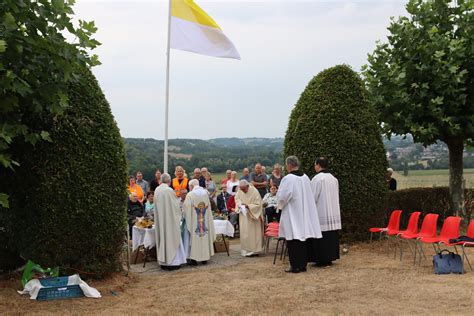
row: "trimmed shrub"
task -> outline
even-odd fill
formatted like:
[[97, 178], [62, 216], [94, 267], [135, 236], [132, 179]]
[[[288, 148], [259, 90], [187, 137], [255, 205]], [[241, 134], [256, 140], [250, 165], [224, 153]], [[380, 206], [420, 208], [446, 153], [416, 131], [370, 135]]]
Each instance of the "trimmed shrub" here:
[[[433, 188], [412, 188], [388, 193], [387, 201], [385, 209], [385, 217], [384, 221], [380, 220], [379, 225], [385, 222], [385, 226], [388, 223], [388, 219], [392, 211], [397, 209], [405, 211], [402, 213], [401, 226], [402, 228], [406, 227], [408, 220], [409, 214], [416, 211], [421, 211], [423, 216], [429, 213], [435, 213], [440, 215], [438, 223], [441, 227], [443, 220], [449, 216], [453, 216], [455, 212], [452, 211], [450, 207], [450, 202], [449, 187], [435, 187]], [[468, 188], [465, 192], [465, 212], [464, 216], [465, 223], [468, 223], [471, 218], [474, 207], [474, 190]]]
[[36, 123], [38, 127], [49, 131], [52, 142], [40, 142], [33, 148], [26, 144], [15, 146], [15, 154], [21, 158], [22, 165], [6, 179], [0, 180], [2, 188], [11, 195], [10, 215], [9, 225], [16, 250], [23, 258], [30, 259], [46, 267], [59, 266], [65, 274], [80, 270], [96, 277], [100, 277], [120, 269], [119, 256], [123, 242], [126, 219], [126, 166], [123, 142], [108, 104], [93, 74], [88, 70], [83, 70], [80, 82], [69, 87], [69, 100], [70, 106], [61, 117], [46, 117], [41, 121]]
[[386, 187], [384, 178], [387, 166], [387, 162], [375, 111], [368, 102], [366, 89], [360, 77], [347, 65], [339, 65], [323, 71], [313, 78], [309, 83], [292, 111], [285, 139], [284, 156], [293, 155], [298, 156], [302, 164], [302, 169], [309, 177], [315, 174], [314, 165], [315, 159], [320, 156], [327, 156], [331, 163], [330, 169], [333, 174], [339, 180], [343, 238], [346, 242], [367, 239], [367, 228], [376, 222], [375, 215], [383, 210]]

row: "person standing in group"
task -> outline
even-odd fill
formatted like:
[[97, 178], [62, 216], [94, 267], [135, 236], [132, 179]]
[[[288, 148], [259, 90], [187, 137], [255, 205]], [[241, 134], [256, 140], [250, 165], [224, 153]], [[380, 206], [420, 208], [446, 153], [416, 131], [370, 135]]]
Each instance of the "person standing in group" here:
[[158, 168], [155, 173], [155, 177], [150, 183], [150, 191], [154, 192], [157, 187], [161, 184], [161, 172]]
[[189, 182], [191, 192], [187, 194], [183, 208], [186, 227], [186, 233], [189, 239], [189, 248], [187, 249], [187, 257], [190, 261], [190, 265], [195, 265], [199, 262], [206, 264], [209, 259], [214, 255], [214, 251], [215, 231], [209, 196], [207, 191], [199, 185], [199, 181], [194, 179]]
[[277, 163], [277, 164], [274, 165], [272, 174], [270, 178], [270, 187], [274, 186], [279, 187], [281, 182], [282, 176], [282, 170], [281, 165]]
[[133, 175], [129, 177], [128, 193], [131, 194], [135, 194], [135, 195], [140, 203], [143, 204], [145, 197], [144, 198], [144, 193], [141, 187], [136, 183], [135, 178]]
[[206, 172], [205, 179], [205, 185], [204, 187], [207, 191], [209, 195], [210, 199], [216, 203], [216, 201], [217, 189], [215, 184], [211, 177], [212, 176], [210, 172]]
[[188, 193], [189, 189], [189, 183], [188, 178], [185, 177], [185, 171], [183, 167], [178, 165], [175, 169], [175, 177], [170, 184], [170, 186], [175, 192], [176, 197], [180, 198], [182, 194]]
[[244, 168], [242, 174], [244, 175], [239, 179], [241, 180], [245, 180], [249, 182], [250, 182], [250, 172], [248, 168]]
[[241, 256], [254, 256], [263, 251], [263, 209], [262, 200], [259, 193], [255, 187], [245, 180], [241, 180], [239, 186], [239, 190], [235, 196], [236, 211], [239, 215], [239, 223], [241, 246]]
[[226, 173], [226, 177], [221, 180], [221, 185], [225, 185], [227, 184], [227, 180], [228, 182], [231, 178], [232, 170], [227, 170]]
[[388, 168], [387, 171], [386, 176], [386, 180], [387, 186], [390, 191], [396, 191], [397, 189], [397, 183], [396, 179], [392, 177], [394, 172], [395, 171], [391, 168]]
[[209, 178], [211, 178], [211, 177], [210, 173], [206, 167], [202, 167], [200, 171], [201, 171], [201, 176], [199, 180], [200, 186], [204, 188], [206, 188], [206, 180], [209, 173]]
[[267, 184], [268, 186], [267, 176], [263, 171], [263, 166], [259, 163], [257, 163], [255, 167], [255, 171], [254, 172], [250, 174], [250, 182], [258, 191], [262, 199], [266, 194], [267, 192]]
[[[150, 191], [150, 187], [148, 182], [147, 181], [143, 179], [143, 175], [141, 171], [138, 171], [136, 175], [136, 183], [141, 187], [144, 194], [145, 194]], [[143, 203], [144, 202], [146, 201], [144, 197]]]
[[170, 187], [171, 183], [171, 177], [165, 172], [161, 177], [162, 184], [155, 190], [154, 197], [154, 213], [156, 234], [157, 260], [163, 270], [174, 270], [179, 269], [181, 265], [186, 263], [186, 254], [181, 235], [181, 223], [182, 213], [175, 191]]
[[315, 201], [318, 212], [322, 235], [322, 239], [317, 239], [315, 242], [314, 254], [312, 256], [311, 260], [317, 266], [329, 266], [334, 261], [340, 258], [339, 245], [339, 230], [341, 230], [341, 219], [339, 199], [339, 185], [338, 181], [330, 172], [328, 168], [329, 164], [328, 159], [324, 157], [319, 157], [315, 163], [315, 168], [317, 175], [312, 179], [311, 183]]
[[227, 187], [227, 191], [230, 192], [231, 195], [235, 195], [235, 192], [232, 192], [232, 188], [239, 185], [239, 181], [237, 178], [237, 173], [236, 171], [232, 171], [231, 173], [231, 177], [226, 183]]
[[286, 167], [289, 174], [282, 179], [277, 195], [278, 208], [282, 210], [280, 221], [279, 236], [286, 239], [290, 264], [290, 268], [285, 272], [295, 273], [306, 272], [308, 259], [308, 255], [313, 248], [313, 244], [316, 239], [322, 237], [316, 205], [311, 189], [311, 183], [309, 177], [299, 170], [300, 162], [296, 156], [290, 156], [286, 158]]

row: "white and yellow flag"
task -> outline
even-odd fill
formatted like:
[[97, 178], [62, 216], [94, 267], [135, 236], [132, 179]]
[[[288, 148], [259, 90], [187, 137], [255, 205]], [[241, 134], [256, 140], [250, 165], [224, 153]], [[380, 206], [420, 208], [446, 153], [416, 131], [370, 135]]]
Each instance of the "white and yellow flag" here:
[[171, 21], [170, 47], [176, 49], [192, 52], [199, 54], [216, 57], [227, 58], [240, 59], [240, 55], [233, 44], [222, 31], [215, 21], [192, 0], [172, 0]]

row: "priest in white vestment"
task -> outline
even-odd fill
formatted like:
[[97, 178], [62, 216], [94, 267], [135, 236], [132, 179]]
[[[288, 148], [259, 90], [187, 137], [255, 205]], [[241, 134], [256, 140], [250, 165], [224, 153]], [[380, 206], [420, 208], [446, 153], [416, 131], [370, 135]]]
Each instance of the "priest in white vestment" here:
[[318, 210], [319, 220], [321, 227], [323, 238], [319, 240], [315, 243], [314, 256], [310, 259], [318, 266], [327, 266], [331, 265], [333, 261], [340, 258], [339, 251], [339, 230], [341, 230], [341, 219], [339, 199], [339, 184], [337, 179], [329, 172], [328, 168], [329, 164], [328, 159], [324, 157], [319, 157], [315, 163], [315, 168], [317, 175], [312, 179], [311, 184], [315, 202]]
[[299, 170], [300, 162], [296, 156], [289, 156], [286, 160], [286, 168], [288, 173], [282, 180], [277, 194], [278, 206], [282, 211], [281, 215], [279, 231], [279, 236], [286, 239], [288, 247], [288, 253], [291, 267], [285, 272], [296, 273], [305, 272], [308, 260], [308, 254], [311, 250], [315, 239], [322, 237], [317, 210], [311, 188], [310, 180], [306, 174]]
[[155, 189], [154, 198], [154, 212], [156, 235], [157, 260], [163, 270], [174, 270], [179, 269], [181, 265], [186, 263], [186, 256], [181, 236], [181, 230], [180, 226], [182, 214], [176, 195], [173, 189], [169, 186], [171, 182], [170, 174], [164, 173], [161, 177], [162, 184]]
[[199, 183], [199, 180], [194, 179], [189, 182], [190, 191], [187, 195], [183, 205], [185, 224], [186, 222], [186, 233], [189, 237], [189, 247], [187, 250], [187, 257], [190, 261], [190, 265], [197, 265], [197, 262], [202, 262], [204, 265], [214, 254], [214, 247], [215, 235], [214, 224], [209, 195], [206, 189], [202, 188]]
[[241, 247], [241, 256], [253, 256], [263, 251], [263, 237], [264, 239], [263, 230], [263, 204], [261, 196], [257, 189], [246, 180], [240, 180], [239, 190], [235, 196], [236, 211], [239, 215], [239, 223]]

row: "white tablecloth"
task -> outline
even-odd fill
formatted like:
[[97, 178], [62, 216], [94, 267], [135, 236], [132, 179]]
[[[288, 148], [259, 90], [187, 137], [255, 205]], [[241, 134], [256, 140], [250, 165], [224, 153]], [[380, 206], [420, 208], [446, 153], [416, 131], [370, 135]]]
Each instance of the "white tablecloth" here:
[[[139, 228], [134, 226], [132, 233], [132, 247], [133, 251], [134, 251], [143, 245], [145, 248], [150, 249], [156, 246], [155, 232], [155, 228], [147, 229], [143, 228]], [[214, 220], [215, 234], [218, 235], [222, 234], [230, 237], [234, 237], [234, 228], [232, 224], [227, 220]]]
[[232, 224], [227, 220], [214, 220], [215, 234], [218, 235], [222, 234], [227, 236], [232, 237], [234, 236], [234, 228]]
[[133, 251], [134, 251], [143, 245], [145, 248], [150, 249], [156, 246], [155, 232], [155, 228], [146, 229], [144, 228], [139, 228], [134, 226], [133, 229], [132, 235], [132, 239]]

